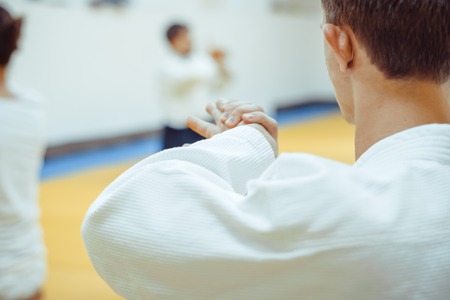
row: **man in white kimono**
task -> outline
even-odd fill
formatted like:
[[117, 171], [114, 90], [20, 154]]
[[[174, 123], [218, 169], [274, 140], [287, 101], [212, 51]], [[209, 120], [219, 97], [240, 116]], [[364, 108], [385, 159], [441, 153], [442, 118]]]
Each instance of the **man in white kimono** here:
[[254, 106], [237, 102], [218, 103], [207, 108], [217, 122], [217, 127], [191, 117], [188, 122], [197, 132], [211, 138], [188, 147], [166, 151], [147, 158], [123, 174], [103, 192], [87, 213], [82, 231], [89, 255], [97, 271], [116, 292], [128, 299], [312, 299], [316, 300], [383, 299], [447, 299], [450, 293], [450, 110], [448, 101], [450, 1], [432, 0], [322, 0], [326, 18], [323, 30], [327, 65], [343, 115], [356, 126], [355, 146], [357, 162], [352, 166], [308, 154], [283, 154], [276, 158], [276, 123]]
[[210, 100], [213, 92], [217, 92], [225, 87], [229, 79], [229, 73], [225, 66], [224, 57], [224, 53], [218, 50], [214, 50], [208, 55], [193, 50], [189, 30], [187, 26], [180, 24], [173, 24], [168, 29], [166, 34], [170, 47], [170, 52], [163, 64], [160, 76], [161, 97], [166, 119], [166, 124], [163, 134], [163, 148], [167, 149], [193, 143], [204, 138], [186, 127], [186, 118], [191, 115], [206, 119], [210, 118], [203, 109]]
[[13, 18], [4, 8], [0, 7], [0, 300], [37, 300], [42, 299], [41, 290], [45, 282], [47, 267], [45, 246], [39, 221], [40, 213], [38, 200], [39, 184], [39, 173], [45, 150], [44, 135], [44, 117], [40, 97], [33, 92], [10, 84], [7, 79], [7, 71], [10, 59], [16, 49], [22, 26], [22, 20]]

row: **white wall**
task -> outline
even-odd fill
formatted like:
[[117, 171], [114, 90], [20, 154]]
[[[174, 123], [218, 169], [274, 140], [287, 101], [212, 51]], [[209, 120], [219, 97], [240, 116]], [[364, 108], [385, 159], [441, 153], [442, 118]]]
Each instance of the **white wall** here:
[[167, 49], [162, 33], [169, 22], [180, 19], [190, 23], [198, 50], [205, 50], [212, 45], [221, 46], [228, 52], [228, 62], [234, 76], [233, 83], [223, 96], [257, 102], [271, 108], [279, 103], [287, 104], [293, 101], [315, 98], [330, 98], [333, 94], [323, 61], [322, 42], [319, 26], [321, 19], [320, 13], [292, 16], [274, 15], [262, 12], [233, 14], [229, 12], [211, 12], [207, 14], [201, 11], [176, 14], [162, 11], [154, 12], [147, 9], [126, 9], [122, 10], [96, 9], [79, 6], [74, 7], [35, 5], [19, 1], [14, 4], [15, 11], [26, 15], [26, 25], [20, 51], [14, 58], [11, 70], [11, 76], [13, 80], [37, 90], [46, 97], [49, 128], [48, 138], [51, 145], [110, 136], [159, 128], [163, 121], [160, 113], [158, 87], [155, 80], [159, 63]]

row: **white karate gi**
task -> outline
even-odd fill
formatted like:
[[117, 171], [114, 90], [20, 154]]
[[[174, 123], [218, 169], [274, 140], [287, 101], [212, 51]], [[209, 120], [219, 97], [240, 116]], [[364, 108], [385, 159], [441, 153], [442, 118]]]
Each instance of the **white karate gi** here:
[[215, 93], [224, 87], [228, 81], [227, 75], [221, 73], [217, 63], [210, 57], [206, 55], [195, 53], [185, 57], [174, 53], [171, 53], [164, 62], [161, 71], [160, 78], [162, 98], [162, 105], [166, 114], [165, 118], [168, 126], [175, 129], [183, 129], [187, 128], [185, 123], [188, 116], [195, 116], [206, 119], [210, 118], [205, 111], [206, 104], [215, 99]]
[[275, 160], [271, 146], [255, 128], [239, 127], [187, 148], [169, 150], [150, 157], [128, 170], [106, 189], [88, 211], [81, 231], [92, 262], [98, 272], [115, 291], [127, 299], [200, 299], [247, 300], [278, 299], [350, 300], [449, 299], [450, 288], [450, 125], [425, 125], [396, 134], [375, 144], [352, 166], [307, 154], [283, 154]]
[[17, 99], [6, 99], [0, 98], [0, 299], [23, 299], [31, 296], [42, 287], [45, 279], [46, 271], [45, 247], [39, 222], [40, 213], [38, 201], [39, 173], [45, 149], [44, 140], [44, 118], [40, 99], [33, 92], [15, 87], [13, 91]]

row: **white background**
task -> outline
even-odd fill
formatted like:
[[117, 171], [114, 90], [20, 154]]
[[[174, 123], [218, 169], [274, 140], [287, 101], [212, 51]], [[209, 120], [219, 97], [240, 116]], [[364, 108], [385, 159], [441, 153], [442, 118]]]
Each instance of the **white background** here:
[[228, 64], [234, 78], [230, 87], [222, 96], [260, 103], [270, 109], [278, 105], [296, 103], [313, 99], [331, 99], [333, 92], [323, 60], [322, 38], [319, 26], [322, 18], [320, 10], [309, 9], [297, 14], [275, 14], [270, 11], [270, 1], [262, 0], [151, 0], [136, 0], [126, 9], [90, 8], [81, 0], [46, 0], [40, 4], [29, 1], [8, 1], [16, 14], [25, 16], [25, 29], [19, 53], [13, 59], [10, 74], [14, 81], [36, 90], [45, 96], [48, 121], [48, 140], [51, 145], [107, 137], [159, 128], [163, 122], [161, 115], [157, 82], [158, 67], [167, 50], [164, 34], [166, 26], [173, 21], [181, 20], [191, 26], [197, 50], [204, 51], [213, 46], [223, 47], [228, 54]]

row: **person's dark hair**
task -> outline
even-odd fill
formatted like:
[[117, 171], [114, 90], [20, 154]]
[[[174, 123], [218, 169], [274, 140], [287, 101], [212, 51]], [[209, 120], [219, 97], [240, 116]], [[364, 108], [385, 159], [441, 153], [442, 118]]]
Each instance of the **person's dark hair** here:
[[13, 19], [9, 12], [7, 10], [0, 6], [0, 66], [6, 66], [9, 62], [12, 54], [17, 48], [17, 44], [20, 33], [22, 23], [22, 19]]
[[414, 78], [439, 83], [444, 83], [449, 79], [450, 67], [450, 0], [321, 0], [325, 12], [326, 22], [336, 25], [347, 25], [352, 28], [358, 40], [366, 50], [372, 62], [390, 79], [410, 79]]
[[175, 37], [181, 32], [179, 31], [188, 30], [187, 26], [186, 26], [182, 24], [174, 24], [170, 26], [169, 27], [166, 33], [166, 36], [169, 42], [172, 42]]

